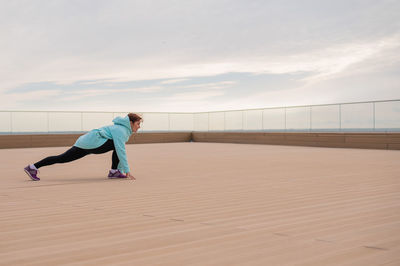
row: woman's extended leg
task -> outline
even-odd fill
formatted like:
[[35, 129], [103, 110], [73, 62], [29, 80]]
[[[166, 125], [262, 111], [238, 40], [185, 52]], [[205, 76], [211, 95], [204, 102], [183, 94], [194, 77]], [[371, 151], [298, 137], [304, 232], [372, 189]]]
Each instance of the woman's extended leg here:
[[34, 164], [35, 167], [38, 168], [58, 163], [65, 163], [73, 161], [81, 158], [89, 154], [87, 150], [83, 149], [73, 146], [63, 154], [56, 156], [50, 156]]
[[63, 154], [56, 156], [52, 156], [45, 158], [42, 160], [32, 165], [29, 165], [24, 168], [24, 170], [29, 177], [33, 180], [35, 181], [39, 181], [41, 179], [37, 176], [38, 168], [45, 166], [51, 165], [57, 163], [64, 163], [76, 160], [85, 156], [90, 153], [86, 150], [73, 146]]

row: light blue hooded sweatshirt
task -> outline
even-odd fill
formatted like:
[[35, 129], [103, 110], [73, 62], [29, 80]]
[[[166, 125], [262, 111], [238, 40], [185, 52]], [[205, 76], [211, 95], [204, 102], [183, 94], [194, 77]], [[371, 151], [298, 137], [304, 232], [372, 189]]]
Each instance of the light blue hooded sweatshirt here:
[[128, 116], [124, 117], [116, 117], [113, 121], [114, 125], [106, 126], [102, 127], [98, 129], [94, 129], [84, 135], [80, 136], [74, 145], [79, 148], [86, 149], [94, 149], [99, 147], [105, 143], [109, 139], [113, 140], [114, 144], [119, 160], [118, 169], [126, 173], [130, 172], [130, 170], [127, 159], [125, 147], [125, 144], [129, 139], [132, 133], [133, 133], [130, 125], [130, 121]]

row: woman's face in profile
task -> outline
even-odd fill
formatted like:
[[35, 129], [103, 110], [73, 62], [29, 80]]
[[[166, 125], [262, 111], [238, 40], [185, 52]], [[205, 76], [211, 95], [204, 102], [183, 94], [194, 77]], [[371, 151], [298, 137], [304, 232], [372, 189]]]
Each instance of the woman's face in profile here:
[[139, 128], [140, 128], [141, 120], [137, 121], [136, 120], [133, 124], [131, 121], [131, 125], [132, 131], [136, 133]]

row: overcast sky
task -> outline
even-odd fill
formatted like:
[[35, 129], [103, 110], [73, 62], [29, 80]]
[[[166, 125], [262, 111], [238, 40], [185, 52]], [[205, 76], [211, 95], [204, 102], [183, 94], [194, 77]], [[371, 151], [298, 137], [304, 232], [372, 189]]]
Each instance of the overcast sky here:
[[89, 110], [149, 112], [153, 111], [190, 112], [317, 104], [392, 99], [400, 99], [400, 0], [354, 0], [230, 1], [217, 0], [143, 1], [56, 0], [40, 1], [0, 0], [0, 86], [1, 110]]

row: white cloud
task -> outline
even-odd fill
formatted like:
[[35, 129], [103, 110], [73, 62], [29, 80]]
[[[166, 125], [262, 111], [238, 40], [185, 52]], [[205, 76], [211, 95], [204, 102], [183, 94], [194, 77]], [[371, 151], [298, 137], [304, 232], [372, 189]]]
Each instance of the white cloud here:
[[[137, 72], [137, 69], [125, 70], [123, 78], [129, 79], [129, 77], [139, 76], [145, 79], [153, 79], [183, 77], [191, 77], [212, 76], [235, 72], [244, 72], [258, 74], [285, 74], [303, 72], [314, 72], [314, 75], [305, 79], [308, 83], [328, 78], [331, 76], [346, 70], [349, 66], [369, 59], [387, 50], [391, 50], [393, 55], [397, 54], [400, 47], [400, 39], [399, 35], [395, 35], [367, 43], [350, 43], [337, 45], [333, 44], [325, 48], [305, 53], [301, 53], [289, 56], [282, 55], [268, 56], [254, 58], [250, 57], [220, 62], [214, 61], [181, 65], [173, 65], [162, 68], [153, 68], [148, 71], [144, 68]], [[198, 86], [195, 84], [189, 86]]]
[[[86, 85], [101, 84], [107, 82], [112, 82], [115, 80], [111, 79], [101, 79], [99, 80], [88, 81], [80, 82], [80, 83], [84, 85]], [[69, 83], [65, 84], [62, 85], [68, 85]]]
[[52, 101], [61, 97], [64, 91], [57, 89], [52, 90], [39, 90], [30, 92], [20, 93], [2, 93], [0, 90], [0, 98], [2, 99], [1, 106], [0, 110], [4, 110], [8, 109], [11, 110], [16, 108], [21, 109], [20, 103], [26, 102], [30, 109], [37, 103], [44, 104], [42, 103], [48, 101]]
[[[332, 78], [345, 71], [350, 72], [355, 71], [349, 68], [349, 67], [380, 56], [383, 52], [391, 51], [394, 56], [396, 55], [400, 47], [400, 34], [371, 43], [352, 44], [335, 47], [326, 50], [326, 58], [320, 61], [320, 63], [314, 71], [319, 72], [319, 74], [303, 79], [309, 83], [313, 83]], [[323, 58], [323, 54], [317, 54], [316, 57]]]
[[152, 86], [150, 87], [133, 88], [127, 89], [117, 89], [118, 92], [134, 92], [149, 93], [158, 92], [164, 89], [163, 87], [159, 86]]
[[203, 90], [205, 91], [185, 92], [181, 93], [177, 93], [171, 96], [166, 98], [167, 101], [182, 101], [180, 102], [189, 101], [199, 101], [207, 99], [218, 96], [222, 96], [226, 93], [222, 90]]
[[[76, 100], [90, 98], [93, 105], [97, 96], [105, 96], [118, 92], [134, 92], [154, 96], [162, 102], [162, 85], [173, 84], [174, 89], [183, 91], [172, 97], [186, 100], [199, 108], [204, 108], [193, 96], [208, 100], [214, 92], [221, 96], [223, 88], [226, 101], [214, 106], [230, 106], [235, 103], [235, 109], [256, 103], [280, 103], [299, 102], [303, 95], [308, 95], [308, 101], [322, 101], [338, 99], [345, 93], [355, 95], [347, 99], [353, 99], [362, 91], [360, 98], [366, 94], [358, 83], [350, 79], [358, 74], [372, 73], [379, 80], [378, 73], [384, 64], [386, 73], [395, 73], [399, 61], [399, 19], [400, 5], [398, 1], [354, 1], [350, 0], [326, 1], [228, 1], [189, 1], [179, 2], [151, 1], [85, 1], [79, 4], [63, 0], [54, 2], [29, 2], [4, 1], [0, 10], [0, 94], [3, 101], [2, 108], [11, 108], [36, 97], [32, 94], [11, 94], [2, 92], [31, 83], [42, 82], [55, 83], [53, 96], [59, 96], [66, 100]], [[307, 76], [295, 84], [300, 86], [281, 90], [265, 91], [263, 86], [249, 94], [246, 90], [246, 83], [229, 77], [231, 83], [210, 82], [208, 77], [235, 72], [276, 75], [303, 72]], [[91, 86], [103, 83], [110, 86], [109, 90], [91, 89], [78, 92], [57, 92], [58, 86], [77, 83]], [[120, 88], [110, 89], [118, 82], [153, 80], [168, 79], [158, 83], [160, 87]], [[400, 83], [398, 75], [383, 75], [392, 88]], [[228, 89], [234, 85], [242, 90], [242, 100], [236, 100]], [[345, 91], [335, 87], [353, 83], [354, 87]], [[377, 90], [370, 86], [370, 95], [377, 95]], [[199, 92], [184, 92], [188, 88], [199, 89]], [[42, 91], [37, 94], [46, 97], [46, 92]], [[392, 62], [392, 66], [388, 67], [388, 60]]]
[[171, 84], [178, 83], [189, 80], [189, 79], [184, 78], [182, 79], [174, 79], [166, 80], [159, 83], [163, 84]]
[[214, 89], [220, 89], [230, 87], [230, 86], [235, 84], [237, 82], [235, 81], [220, 81], [222, 82], [205, 83], [195, 84], [183, 86], [185, 88], [197, 88]]
[[63, 96], [63, 101], [80, 100], [89, 97], [89, 98], [93, 98], [106, 95], [111, 95], [117, 93], [127, 93], [132, 92], [149, 93], [161, 91], [164, 87], [157, 86], [153, 86], [151, 87], [129, 88], [124, 88], [116, 89], [118, 88], [108, 89], [90, 89], [75, 91], [71, 91], [67, 94]]

